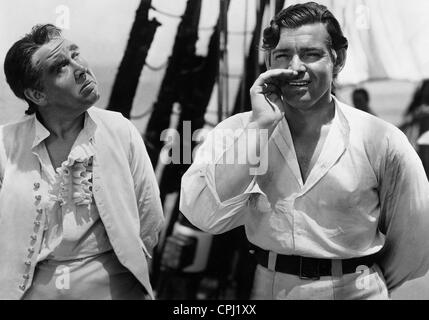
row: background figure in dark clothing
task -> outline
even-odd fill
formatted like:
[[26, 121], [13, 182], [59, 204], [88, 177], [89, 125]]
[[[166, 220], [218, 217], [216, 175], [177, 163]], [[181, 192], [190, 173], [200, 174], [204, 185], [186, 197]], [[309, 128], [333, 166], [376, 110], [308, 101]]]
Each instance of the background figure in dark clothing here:
[[352, 95], [353, 106], [358, 109], [374, 115], [376, 114], [373, 111], [369, 106], [370, 98], [369, 94], [367, 90], [363, 88], [355, 88], [357, 89], [353, 90]]
[[429, 131], [429, 79], [424, 79], [419, 87], [416, 89], [411, 102], [406, 110], [403, 123], [400, 128], [407, 136], [411, 143], [417, 151], [423, 163], [427, 176], [429, 172], [429, 146], [416, 143], [418, 140], [425, 132]]

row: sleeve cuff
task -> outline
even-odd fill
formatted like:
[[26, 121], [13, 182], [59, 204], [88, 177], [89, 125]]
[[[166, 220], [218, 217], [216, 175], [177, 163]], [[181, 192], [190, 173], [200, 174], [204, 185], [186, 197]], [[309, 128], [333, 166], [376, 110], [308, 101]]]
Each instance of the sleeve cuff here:
[[260, 189], [256, 182], [256, 176], [253, 178], [243, 193], [228, 199], [222, 202], [220, 199], [218, 194], [216, 190], [215, 173], [215, 164], [208, 164], [200, 169], [200, 175], [205, 177], [206, 183], [207, 186], [215, 200], [218, 205], [222, 207], [239, 204], [241, 202], [247, 201], [248, 197], [253, 193], [264, 193]]

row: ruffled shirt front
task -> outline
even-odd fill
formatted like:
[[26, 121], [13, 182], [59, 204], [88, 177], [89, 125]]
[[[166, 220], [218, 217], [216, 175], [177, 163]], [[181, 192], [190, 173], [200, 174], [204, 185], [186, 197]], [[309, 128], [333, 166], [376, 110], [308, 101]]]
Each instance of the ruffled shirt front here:
[[98, 212], [92, 193], [92, 166], [95, 153], [93, 138], [96, 125], [86, 112], [84, 126], [76, 140], [67, 159], [55, 171], [50, 160], [44, 141], [49, 136], [49, 132], [36, 118], [36, 140], [33, 146], [33, 153], [39, 158], [42, 179], [47, 182], [49, 195], [43, 204], [44, 211], [47, 216], [41, 249], [38, 258], [39, 262], [46, 259], [60, 261], [84, 258], [106, 252], [112, 249], [105, 229]]

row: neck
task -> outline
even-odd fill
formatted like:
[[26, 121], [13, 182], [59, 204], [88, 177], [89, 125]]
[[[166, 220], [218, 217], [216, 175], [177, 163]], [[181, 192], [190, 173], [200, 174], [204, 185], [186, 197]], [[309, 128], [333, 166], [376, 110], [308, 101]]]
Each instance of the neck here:
[[37, 112], [36, 117], [37, 115], [38, 120], [42, 123], [55, 138], [66, 139], [77, 136], [82, 129], [84, 125], [85, 114], [83, 113], [78, 115], [66, 117], [62, 115], [48, 113], [46, 112]]
[[288, 108], [285, 113], [290, 129], [292, 133], [299, 134], [307, 132], [319, 132], [321, 127], [326, 124], [332, 121], [335, 114], [335, 107], [333, 99], [329, 95], [329, 101], [319, 102], [312, 106], [308, 109]]

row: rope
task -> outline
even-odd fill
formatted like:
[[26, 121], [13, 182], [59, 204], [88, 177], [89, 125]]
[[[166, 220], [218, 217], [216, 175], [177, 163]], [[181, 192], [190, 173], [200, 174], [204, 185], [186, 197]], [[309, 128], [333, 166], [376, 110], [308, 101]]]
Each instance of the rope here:
[[146, 62], [145, 61], [145, 66], [149, 69], [153, 71], [159, 71], [166, 68], [168, 64], [168, 61], [167, 61], [162, 64], [158, 66], [154, 66]]
[[155, 11], [163, 15], [173, 18], [181, 18], [182, 16], [183, 15], [178, 15], [169, 13], [162, 10], [160, 10], [156, 8], [152, 5], [151, 4], [150, 8]]
[[130, 115], [130, 119], [133, 120], [135, 120], [143, 118], [150, 114], [153, 110], [153, 108], [151, 108], [147, 110], [142, 113], [142, 114], [134, 116], [132, 115]]
[[226, 32], [230, 35], [248, 35], [253, 33], [253, 31], [237, 31], [233, 30], [232, 31], [228, 31]]
[[236, 74], [231, 74], [223, 72], [220, 73], [221, 76], [235, 79], [241, 79], [242, 77], [242, 75]]
[[[253, 31], [247, 30], [243, 31], [239, 30], [230, 30], [232, 31], [227, 31], [228, 34], [233, 35], [246, 35], [253, 34]], [[198, 30], [201, 31], [210, 31], [215, 29], [216, 27], [217, 26], [213, 26], [209, 27], [199, 27]]]
[[199, 27], [198, 30], [201, 31], [211, 31], [215, 29], [217, 27], [215, 26], [206, 27], [208, 26], [204, 27]]

